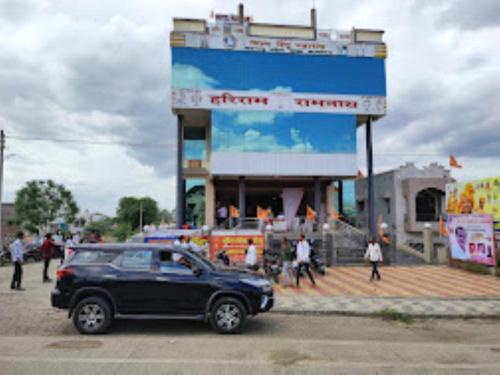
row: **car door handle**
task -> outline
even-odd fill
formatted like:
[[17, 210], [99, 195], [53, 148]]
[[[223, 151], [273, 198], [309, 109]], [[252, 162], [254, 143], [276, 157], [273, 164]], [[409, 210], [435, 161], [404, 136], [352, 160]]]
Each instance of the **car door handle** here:
[[156, 278], [155, 276], [155, 280], [158, 281], [169, 281], [170, 279], [166, 277], [157, 276]]
[[104, 277], [102, 278], [107, 279], [117, 279], [117, 276], [112, 274], [106, 274], [102, 276]]

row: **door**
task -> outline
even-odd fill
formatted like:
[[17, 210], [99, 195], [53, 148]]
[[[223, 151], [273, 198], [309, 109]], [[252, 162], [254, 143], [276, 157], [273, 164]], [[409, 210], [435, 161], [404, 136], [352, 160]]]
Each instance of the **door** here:
[[[166, 314], [181, 315], [196, 315], [203, 314], [212, 289], [210, 285], [208, 272], [197, 263], [197, 261], [188, 254], [165, 250], [159, 252], [159, 267], [155, 277], [156, 283], [155, 289], [161, 305], [162, 312]], [[194, 272], [197, 269], [202, 269], [201, 273]]]
[[111, 291], [115, 299], [117, 306], [118, 312], [124, 314], [150, 314], [157, 313], [159, 309], [159, 305], [155, 295], [154, 285], [155, 287], [154, 275], [152, 271], [153, 259], [153, 251], [150, 249], [126, 249], [112, 262], [117, 271], [107, 277], [114, 278], [110, 284], [113, 286]]

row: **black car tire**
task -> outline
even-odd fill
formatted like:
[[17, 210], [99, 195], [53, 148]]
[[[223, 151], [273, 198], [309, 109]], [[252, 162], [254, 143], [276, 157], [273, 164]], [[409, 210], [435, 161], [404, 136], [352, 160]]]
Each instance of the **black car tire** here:
[[233, 297], [222, 297], [215, 302], [212, 307], [210, 313], [210, 322], [213, 329], [219, 333], [226, 334], [231, 334], [240, 333], [244, 326], [246, 320], [247, 312], [243, 304], [237, 299]]
[[82, 334], [98, 334], [105, 333], [109, 327], [112, 321], [111, 307], [105, 299], [98, 297], [88, 297], [81, 300], [77, 305], [73, 312], [73, 322], [77, 330]]

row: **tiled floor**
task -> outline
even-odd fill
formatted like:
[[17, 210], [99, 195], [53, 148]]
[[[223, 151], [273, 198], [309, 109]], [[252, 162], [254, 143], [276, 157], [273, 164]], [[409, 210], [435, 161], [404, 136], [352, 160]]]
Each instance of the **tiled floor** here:
[[307, 277], [301, 279], [301, 288], [284, 288], [279, 285], [275, 285], [275, 293], [279, 296], [338, 296], [361, 297], [408, 297], [412, 298], [427, 297], [458, 298], [481, 297], [500, 297], [500, 278], [487, 275], [481, 275], [445, 266], [394, 266], [380, 267], [381, 281], [369, 282], [370, 267], [366, 266], [357, 267], [338, 267], [328, 268], [326, 277], [314, 274], [317, 286], [313, 289]]
[[480, 275], [444, 266], [398, 266], [382, 267], [380, 270], [382, 281], [369, 282], [370, 267], [335, 267], [328, 270], [326, 276], [315, 275], [317, 286], [313, 288], [307, 278], [302, 279], [300, 288], [285, 288], [275, 285], [276, 301], [273, 312], [292, 313], [324, 313], [362, 315], [377, 313], [387, 309], [417, 316], [453, 317], [500, 317], [500, 278], [487, 275]]

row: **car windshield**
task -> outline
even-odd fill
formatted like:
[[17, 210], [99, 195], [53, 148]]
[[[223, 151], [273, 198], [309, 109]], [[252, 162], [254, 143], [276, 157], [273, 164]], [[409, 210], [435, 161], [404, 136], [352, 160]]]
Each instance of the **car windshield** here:
[[190, 255], [198, 261], [205, 265], [207, 267], [211, 270], [214, 271], [216, 268], [211, 262], [202, 256], [194, 252], [190, 252]]

